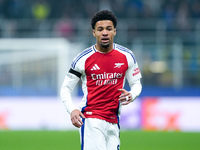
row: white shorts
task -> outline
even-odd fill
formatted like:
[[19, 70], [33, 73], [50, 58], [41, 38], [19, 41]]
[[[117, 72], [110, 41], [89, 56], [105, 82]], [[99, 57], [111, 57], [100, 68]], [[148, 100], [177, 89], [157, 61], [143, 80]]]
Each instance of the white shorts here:
[[116, 124], [110, 123], [100, 119], [92, 118], [85, 118], [87, 119], [83, 119], [83, 125], [80, 129], [81, 148], [81, 150], [119, 150], [120, 145], [119, 132], [119, 128], [118, 124]]

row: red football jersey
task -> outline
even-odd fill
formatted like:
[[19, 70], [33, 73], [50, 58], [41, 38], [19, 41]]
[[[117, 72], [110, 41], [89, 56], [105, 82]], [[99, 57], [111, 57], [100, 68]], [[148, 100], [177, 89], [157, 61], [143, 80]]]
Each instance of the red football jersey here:
[[121, 106], [118, 100], [121, 93], [117, 90], [123, 88], [125, 81], [125, 75], [127, 78], [129, 83], [141, 78], [141, 76], [137, 63], [133, 54], [130, 50], [124, 47], [114, 43], [114, 49], [107, 53], [102, 53], [96, 50], [94, 45], [80, 53], [74, 60], [72, 64], [72, 69], [76, 72], [81, 73], [82, 85], [84, 96], [80, 105], [81, 110], [84, 114], [86, 118], [96, 118], [105, 120], [112, 123], [119, 123], [120, 106]]

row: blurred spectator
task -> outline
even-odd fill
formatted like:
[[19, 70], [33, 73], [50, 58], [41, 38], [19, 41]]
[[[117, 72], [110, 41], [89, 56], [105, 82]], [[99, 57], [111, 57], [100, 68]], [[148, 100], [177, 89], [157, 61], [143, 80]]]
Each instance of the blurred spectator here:
[[[183, 12], [186, 8], [182, 8], [188, 6], [187, 10], [188, 17], [199, 18], [200, 16], [200, 0], [166, 0], [162, 1], [158, 0], [103, 0], [95, 0], [97, 1], [90, 0], [84, 1], [86, 0], [78, 0], [74, 1], [70, 0], [61, 0], [57, 1], [53, 0], [34, 0], [36, 1], [28, 0], [0, 0], [0, 17], [11, 18], [17, 18], [30, 17], [30, 11], [32, 7], [32, 14], [35, 19], [41, 20], [47, 18], [62, 18], [62, 14], [66, 11], [70, 18], [90, 18], [94, 12], [104, 9], [108, 9], [114, 12], [118, 18], [134, 18], [143, 17], [147, 18], [148, 17], [152, 18], [157, 17], [163, 17], [167, 21], [169, 26], [174, 17], [184, 13]], [[183, 6], [183, 2], [185, 3], [186, 6]]]
[[143, 13], [141, 13], [143, 18], [150, 18], [154, 17], [153, 12], [149, 6], [149, 5], [144, 4], [144, 6], [142, 12]]
[[125, 18], [126, 16], [125, 12], [126, 13], [125, 9], [126, 11], [126, 8], [125, 8], [127, 0], [115, 0], [113, 1], [112, 2], [112, 6], [111, 4], [112, 8], [111, 9], [115, 14], [118, 18]]
[[186, 30], [190, 28], [190, 25], [189, 16], [190, 18], [189, 14], [189, 10], [188, 5], [186, 1], [182, 1], [182, 2], [178, 8], [176, 19], [177, 27], [178, 25], [179, 29], [184, 30]]
[[2, 24], [3, 27], [5, 31], [2, 32], [3, 36], [7, 38], [10, 38], [15, 37], [16, 31], [17, 29], [16, 22], [12, 20], [13, 21], [8, 22], [4, 22], [4, 24]]
[[200, 1], [198, 0], [197, 0], [192, 4], [191, 9], [191, 16], [194, 18], [200, 18]]
[[143, 1], [144, 3], [151, 13], [151, 17], [159, 17], [159, 15], [161, 11], [161, 6], [163, 2], [164, 1], [156, 0], [151, 0], [145, 1], [146, 0]]
[[171, 3], [166, 3], [168, 4], [164, 5], [164, 9], [162, 15], [163, 18], [166, 22], [167, 29], [170, 30], [173, 28], [173, 24], [175, 17], [175, 6]]
[[[103, 10], [108, 9], [106, 10], [111, 10], [111, 4], [110, 0], [101, 0], [99, 4], [99, 10]], [[121, 0], [117, 0], [119, 1]]]
[[139, 0], [131, 1], [133, 0], [127, 0], [125, 7], [125, 10], [123, 11], [126, 11], [126, 15], [124, 15], [128, 18], [136, 18], [141, 17], [140, 15], [143, 8], [143, 3]]
[[98, 8], [99, 4], [99, 1], [97, 1], [97, 2], [92, 0], [88, 0], [87, 3], [83, 3], [84, 5], [83, 9], [84, 8], [85, 15], [86, 13], [86, 18], [91, 18], [93, 14], [99, 10], [99, 6]]
[[131, 18], [133, 14], [131, 13], [136, 13], [134, 16], [136, 15], [137, 19], [139, 17], [142, 17], [141, 13], [142, 15], [142, 12], [144, 5], [142, 1], [141, 0], [137, 0], [131, 1], [133, 0], [128, 0], [127, 3], [128, 8], [128, 12], [127, 15], [130, 15]]
[[0, 0], [0, 18], [1, 18], [5, 17], [3, 15], [3, 11], [4, 7], [3, 9], [4, 1], [5, 0]]
[[32, 12], [32, 7], [33, 1], [31, 0], [26, 0], [23, 5], [23, 18], [28, 18], [28, 19], [33, 17]]
[[48, 3], [46, 3], [48, 2], [44, 0], [40, 0], [36, 2], [35, 2], [32, 7], [32, 11], [34, 18], [36, 18], [38, 20], [42, 20], [46, 19], [49, 15], [50, 11], [50, 7]]
[[64, 14], [62, 18], [59, 20], [55, 26], [55, 31], [57, 36], [62, 37], [71, 38], [73, 36], [74, 32], [73, 24], [72, 23], [69, 18], [67, 14]]
[[4, 3], [4, 7], [3, 5], [4, 9], [5, 17], [10, 18], [21, 18], [23, 14], [24, 8], [24, 2], [26, 1], [22, 0], [5, 0]]

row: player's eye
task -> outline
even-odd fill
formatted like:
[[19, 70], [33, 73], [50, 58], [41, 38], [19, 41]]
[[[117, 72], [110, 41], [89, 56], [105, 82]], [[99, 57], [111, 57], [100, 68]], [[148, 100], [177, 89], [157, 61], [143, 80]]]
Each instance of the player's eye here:
[[97, 28], [97, 31], [102, 31], [104, 29], [102, 28]]

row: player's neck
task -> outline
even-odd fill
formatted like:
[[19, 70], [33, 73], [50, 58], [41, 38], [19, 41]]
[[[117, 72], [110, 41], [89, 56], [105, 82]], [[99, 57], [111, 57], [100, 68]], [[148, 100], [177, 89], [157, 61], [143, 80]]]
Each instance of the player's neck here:
[[107, 53], [113, 50], [113, 45], [112, 43], [109, 47], [105, 48], [96, 44], [95, 46], [96, 50], [103, 53]]

